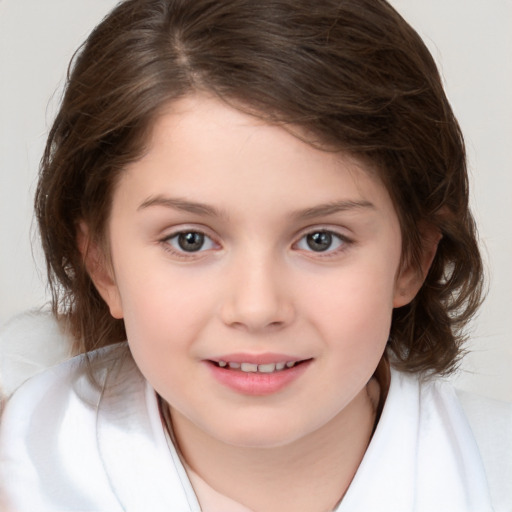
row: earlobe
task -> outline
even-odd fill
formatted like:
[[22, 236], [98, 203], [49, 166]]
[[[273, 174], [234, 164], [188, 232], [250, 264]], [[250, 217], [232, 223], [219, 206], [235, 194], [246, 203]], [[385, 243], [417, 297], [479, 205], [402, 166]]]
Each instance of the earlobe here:
[[112, 269], [104, 250], [99, 245], [97, 242], [91, 240], [89, 233], [89, 228], [84, 221], [80, 221], [77, 227], [77, 244], [87, 271], [97, 290], [109, 308], [112, 316], [117, 319], [123, 318], [123, 313], [121, 299]]
[[415, 297], [422, 285], [424, 280], [417, 269], [413, 268], [412, 265], [408, 265], [408, 268], [402, 269], [400, 272], [396, 282], [393, 303], [393, 308], [398, 308], [409, 304]]
[[398, 308], [407, 305], [412, 301], [419, 291], [425, 280], [433, 261], [437, 251], [438, 245], [442, 237], [441, 233], [436, 229], [432, 227], [422, 229], [422, 238], [423, 244], [421, 258], [419, 267], [410, 262], [405, 263], [400, 270], [397, 277], [393, 302], [393, 307]]

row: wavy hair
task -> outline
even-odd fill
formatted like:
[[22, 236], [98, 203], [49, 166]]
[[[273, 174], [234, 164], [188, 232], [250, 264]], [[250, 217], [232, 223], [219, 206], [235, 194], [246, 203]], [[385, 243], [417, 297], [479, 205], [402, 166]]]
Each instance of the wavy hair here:
[[435, 62], [419, 36], [385, 0], [127, 0], [119, 4], [90, 35], [71, 63], [63, 102], [52, 126], [41, 165], [35, 204], [47, 264], [54, 312], [67, 320], [78, 344], [77, 351], [87, 351], [125, 339], [123, 321], [113, 319], [90, 279], [77, 244], [77, 224], [85, 220], [94, 240], [103, 241], [113, 190], [124, 167], [142, 156], [155, 118], [169, 102], [194, 92], [206, 92], [270, 123], [300, 127], [310, 144], [348, 153], [370, 164], [388, 189], [401, 223], [404, 259], [418, 265], [422, 248], [421, 225], [429, 224], [442, 234], [435, 259], [419, 293], [411, 303], [394, 311], [388, 350], [396, 367], [412, 372], [447, 373], [456, 366], [464, 339], [463, 328], [480, 304], [482, 292], [482, 266], [473, 219], [468, 204], [468, 182], [463, 137], [445, 94]]

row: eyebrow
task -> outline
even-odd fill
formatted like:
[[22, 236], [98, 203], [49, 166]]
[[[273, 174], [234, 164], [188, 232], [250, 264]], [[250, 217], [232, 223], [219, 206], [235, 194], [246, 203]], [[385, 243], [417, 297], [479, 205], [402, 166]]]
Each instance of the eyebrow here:
[[180, 198], [163, 197], [159, 195], [150, 197], [143, 202], [137, 209], [137, 211], [156, 206], [160, 206], [205, 216], [222, 217], [227, 217], [226, 213], [221, 211], [214, 207], [209, 205]]
[[358, 201], [346, 200], [330, 202], [295, 212], [294, 215], [297, 219], [309, 219], [317, 217], [332, 215], [341, 212], [363, 209], [370, 209], [374, 210], [376, 209], [373, 203], [365, 200]]
[[[152, 207], [159, 206], [187, 212], [199, 215], [216, 217], [221, 218], [228, 218], [227, 213], [212, 206], [202, 203], [191, 201], [181, 198], [173, 198], [159, 195], [147, 198], [137, 209], [137, 211]], [[341, 200], [322, 204], [294, 212], [291, 216], [299, 220], [332, 215], [341, 212], [363, 209], [375, 209], [374, 203], [364, 200], [359, 201], [345, 200]]]

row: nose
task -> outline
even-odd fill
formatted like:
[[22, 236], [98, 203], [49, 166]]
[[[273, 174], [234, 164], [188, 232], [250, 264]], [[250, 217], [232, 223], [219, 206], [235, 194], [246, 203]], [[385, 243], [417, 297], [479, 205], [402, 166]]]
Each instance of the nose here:
[[252, 255], [252, 257], [240, 258], [230, 273], [226, 286], [226, 294], [221, 309], [222, 321], [228, 326], [251, 332], [277, 330], [288, 325], [293, 321], [295, 314], [291, 291], [287, 283], [286, 273], [276, 260], [270, 256], [265, 258]]

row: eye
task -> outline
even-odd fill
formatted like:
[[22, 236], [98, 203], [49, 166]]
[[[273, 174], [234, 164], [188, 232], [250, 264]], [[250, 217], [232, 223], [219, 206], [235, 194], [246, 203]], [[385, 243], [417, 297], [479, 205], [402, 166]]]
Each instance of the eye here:
[[301, 250], [317, 252], [333, 252], [349, 242], [342, 236], [333, 232], [324, 230], [319, 230], [317, 231], [311, 232], [303, 236], [297, 243], [297, 248]]
[[215, 247], [215, 244], [211, 238], [201, 232], [195, 231], [184, 231], [175, 234], [165, 239], [165, 243], [170, 245], [175, 252], [182, 252], [191, 253], [203, 251], [211, 249]]

